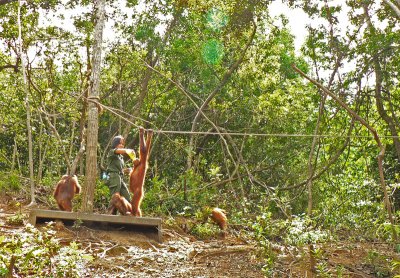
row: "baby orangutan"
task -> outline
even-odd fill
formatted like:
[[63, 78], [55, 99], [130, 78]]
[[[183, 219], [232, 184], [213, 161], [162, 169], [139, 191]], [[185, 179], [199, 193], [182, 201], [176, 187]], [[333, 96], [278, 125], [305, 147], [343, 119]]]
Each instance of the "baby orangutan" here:
[[218, 208], [214, 208], [211, 213], [211, 219], [219, 226], [221, 230], [221, 234], [223, 238], [225, 238], [227, 233], [226, 228], [227, 230], [227, 225], [228, 221], [226, 215], [226, 211], [222, 209]]
[[53, 195], [56, 200], [58, 205], [61, 210], [66, 211], [72, 211], [72, 198], [73, 200], [75, 194], [79, 194], [81, 190], [78, 180], [76, 175], [71, 176], [69, 175], [64, 175], [57, 185]]
[[130, 203], [122, 196], [117, 192], [118, 193], [114, 193], [111, 199], [110, 206], [110, 207], [108, 211], [109, 214], [115, 214], [117, 210], [123, 215], [131, 215], [132, 213], [132, 207]]

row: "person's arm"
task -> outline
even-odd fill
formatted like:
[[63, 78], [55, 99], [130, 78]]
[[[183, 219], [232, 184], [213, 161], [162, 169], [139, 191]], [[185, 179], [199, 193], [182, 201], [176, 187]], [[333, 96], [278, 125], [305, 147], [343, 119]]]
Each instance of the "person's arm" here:
[[114, 153], [119, 154], [126, 154], [130, 155], [131, 154], [135, 154], [135, 151], [132, 149], [119, 148], [115, 149]]
[[133, 160], [137, 159], [136, 158], [136, 155], [134, 150], [132, 149], [116, 148], [118, 149], [115, 149], [114, 153], [119, 154], [126, 154]]

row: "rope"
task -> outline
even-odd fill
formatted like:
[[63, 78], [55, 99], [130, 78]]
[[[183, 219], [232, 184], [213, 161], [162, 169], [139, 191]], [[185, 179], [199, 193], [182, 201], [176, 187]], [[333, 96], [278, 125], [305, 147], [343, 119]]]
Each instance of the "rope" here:
[[[195, 132], [187, 131], [182, 131], [162, 130], [154, 130], [155, 133], [178, 134], [188, 134], [211, 135], [219, 135], [242, 136], [246, 136], [253, 137], [251, 136], [266, 137], [304, 137], [309, 138], [307, 137], [332, 138], [373, 138], [373, 136], [351, 135], [353, 136], [331, 135], [324, 135], [302, 134], [287, 134], [281, 133], [283, 134], [275, 133], [250, 133], [228, 132], [220, 132], [222, 133], [214, 132], [205, 132], [199, 131]], [[399, 138], [400, 136], [378, 136], [381, 138]]]
[[[315, 137], [322, 138], [375, 138], [371, 135], [328, 135], [324, 134], [320, 135], [316, 134], [298, 134], [276, 133], [251, 133], [229, 132], [214, 132], [192, 131], [163, 130], [152, 129], [154, 133], [165, 134], [181, 134], [186, 135], [190, 134], [203, 135], [224, 135], [237, 136], [260, 137], [288, 137], [311, 138]], [[84, 98], [88, 101], [94, 103], [104, 109], [119, 117], [129, 123], [136, 127], [140, 127], [128, 119], [122, 116], [115, 111], [132, 116], [132, 115], [118, 109], [104, 105], [99, 102], [99, 97], [92, 97], [86, 98], [83, 95], [82, 98]], [[378, 136], [381, 138], [400, 138], [400, 136]], [[151, 124], [151, 122], [145, 120], [138, 117], [134, 117], [144, 122]]]

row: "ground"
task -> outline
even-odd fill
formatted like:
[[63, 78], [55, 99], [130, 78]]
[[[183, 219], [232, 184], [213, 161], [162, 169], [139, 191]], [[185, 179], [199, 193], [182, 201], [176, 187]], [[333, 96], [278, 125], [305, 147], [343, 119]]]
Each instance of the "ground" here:
[[[82, 226], [77, 228], [66, 226], [58, 222], [53, 227], [57, 231], [56, 236], [66, 244], [72, 241], [78, 242], [84, 250], [89, 250], [95, 255], [95, 259], [84, 277], [200, 277], [264, 277], [261, 268], [261, 263], [255, 252], [255, 246], [230, 235], [224, 239], [198, 240], [186, 233], [163, 226], [163, 242], [159, 243], [148, 238], [144, 235], [130, 231], [101, 230]], [[6, 219], [20, 211], [11, 205], [3, 204], [0, 208], [0, 235], [15, 233], [23, 229], [23, 225], [8, 225]], [[22, 213], [28, 216], [30, 209], [22, 208]]]
[[[81, 226], [77, 228], [65, 226], [61, 223], [56, 223], [53, 228], [57, 231], [56, 236], [66, 243], [73, 241], [80, 243], [81, 247], [91, 252], [96, 257], [84, 277], [196, 277], [200, 278], [217, 277], [296, 277], [393, 277], [395, 272], [391, 270], [390, 262], [394, 259], [400, 260], [392, 245], [382, 242], [352, 242], [344, 240], [337, 242], [316, 246], [316, 252], [317, 274], [311, 275], [309, 271], [309, 259], [307, 246], [296, 248], [286, 246], [277, 242], [273, 243], [269, 254], [274, 256], [275, 262], [273, 269], [269, 274], [264, 274], [261, 269], [265, 263], [256, 243], [244, 238], [237, 233], [231, 233], [224, 239], [199, 240], [179, 229], [175, 229], [167, 225], [163, 225], [163, 243], [149, 240], [146, 236], [129, 231], [103, 230]], [[5, 234], [16, 233], [22, 229], [23, 225], [16, 226], [7, 224], [7, 218], [18, 213], [29, 214], [29, 209], [23, 207], [21, 211], [10, 203], [3, 203], [0, 207], [0, 235]]]

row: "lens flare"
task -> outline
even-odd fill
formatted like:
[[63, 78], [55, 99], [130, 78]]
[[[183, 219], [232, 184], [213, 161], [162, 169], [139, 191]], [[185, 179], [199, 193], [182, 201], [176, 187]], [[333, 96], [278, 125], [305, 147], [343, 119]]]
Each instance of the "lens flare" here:
[[224, 54], [224, 48], [222, 44], [222, 43], [217, 40], [213, 39], [206, 42], [203, 46], [202, 51], [202, 55], [205, 62], [209, 64], [215, 64], [219, 63], [222, 59]]

